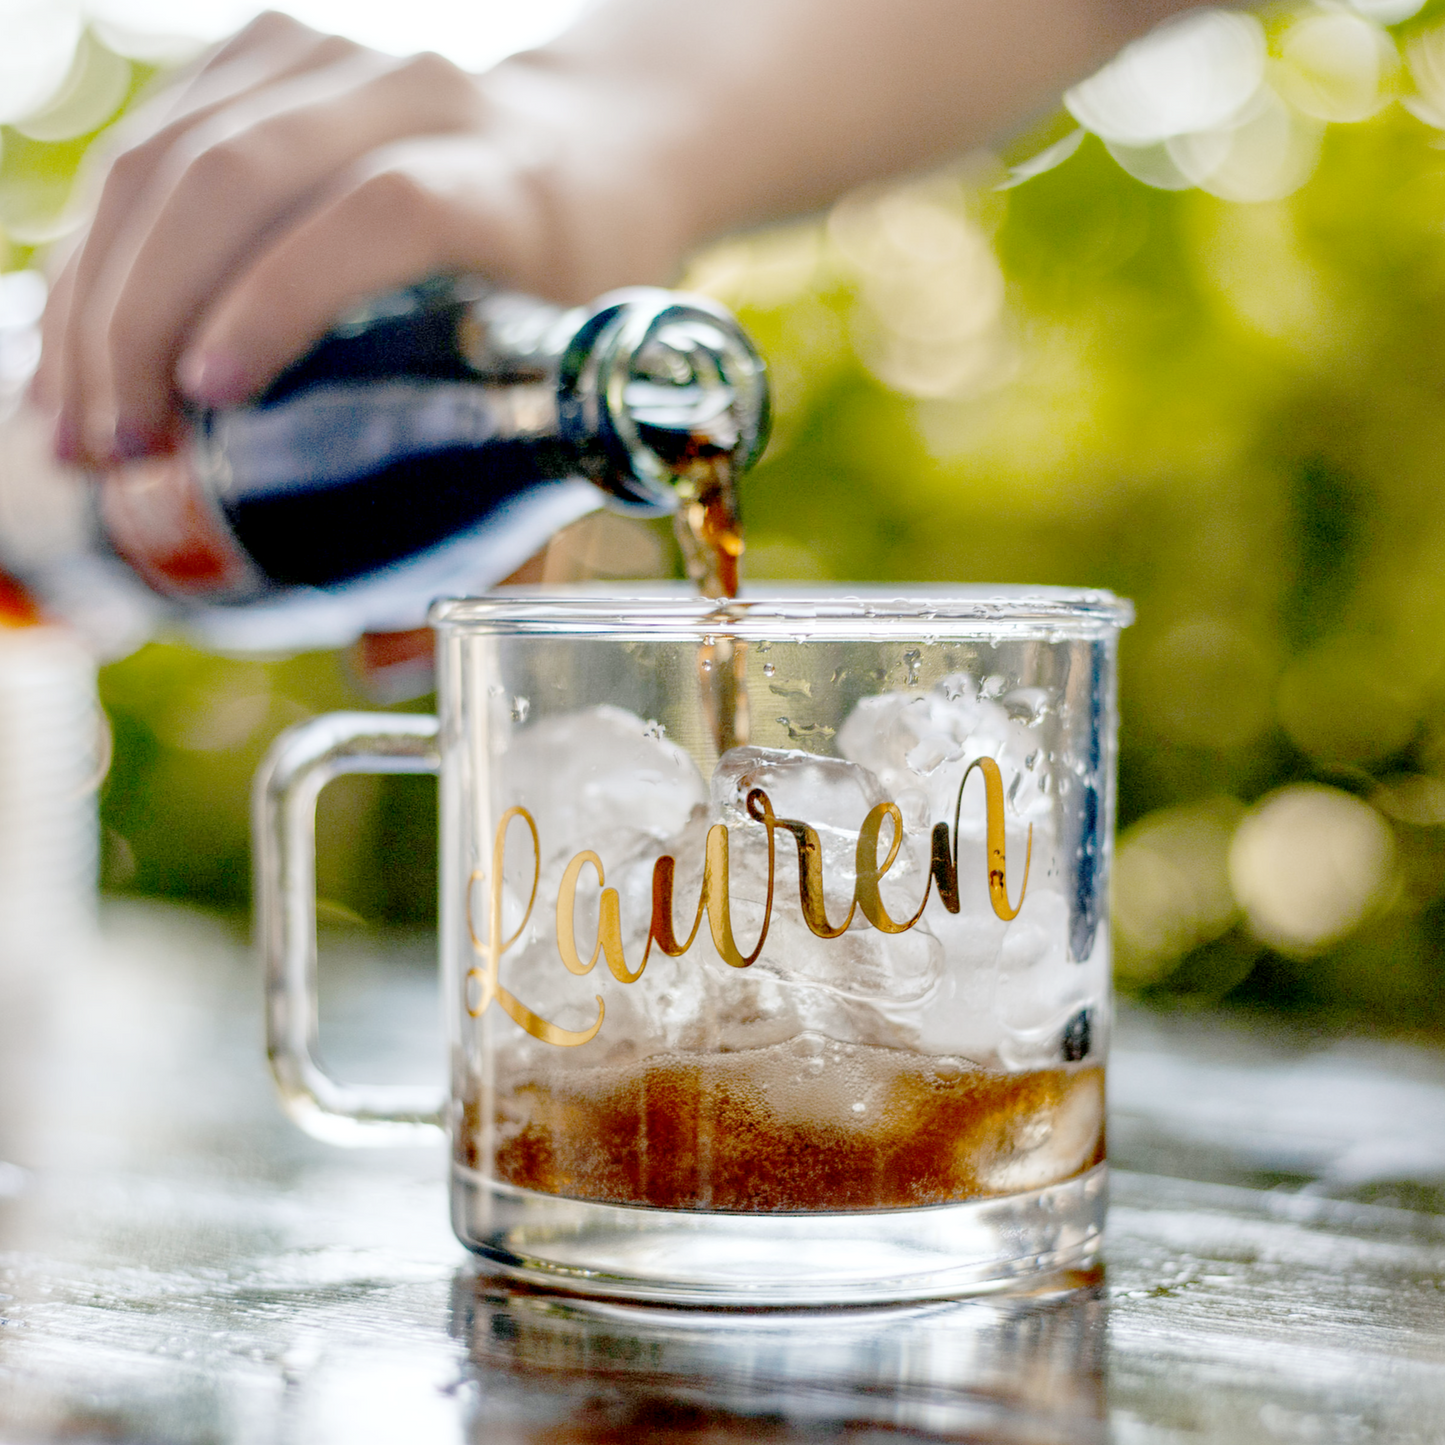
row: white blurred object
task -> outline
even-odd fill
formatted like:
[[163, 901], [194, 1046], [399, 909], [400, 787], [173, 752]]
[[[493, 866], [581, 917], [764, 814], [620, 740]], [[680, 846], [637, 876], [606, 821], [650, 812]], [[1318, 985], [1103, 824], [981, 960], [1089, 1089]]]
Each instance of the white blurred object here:
[[1423, 8], [1424, 0], [1348, 0], [1349, 8], [1369, 20], [1381, 25], [1394, 25], [1415, 15]]
[[[72, 628], [46, 625], [12, 626], [0, 621], [0, 970], [43, 964], [90, 939], [94, 930], [97, 863], [96, 787], [106, 762], [108, 736], [96, 696], [96, 654]], [[0, 276], [0, 567], [26, 562], [43, 572], [48, 558], [63, 555], [84, 512], [83, 482], [73, 474], [61, 473], [50, 459], [44, 425], [36, 414], [20, 405], [20, 395], [38, 359], [38, 322], [47, 290], [38, 272], [13, 272]], [[114, 624], [122, 619], [103, 592], [93, 595], [81, 584], [84, 605], [94, 612], [100, 635], [115, 635]]]
[[1406, 62], [1417, 93], [1402, 100], [1402, 104], [1420, 120], [1438, 129], [1445, 129], [1445, 27], [1436, 26], [1411, 36], [1405, 47]]
[[0, 0], [0, 33], [5, 37], [0, 49], [0, 123], [21, 120], [42, 107], [59, 90], [69, 73], [83, 26], [78, 6], [61, 0]]
[[1253, 16], [1215, 9], [1200, 9], [1171, 20], [1130, 45], [1101, 70], [1066, 93], [1064, 103], [1080, 124], [1106, 141], [1142, 148], [1169, 138], [1225, 126], [1245, 109], [1263, 81], [1266, 58], [1264, 29]]
[[1282, 199], [1304, 184], [1316, 167], [1324, 123], [1365, 120], [1387, 105], [1400, 60], [1393, 41], [1377, 22], [1392, 23], [1419, 8], [1408, 1], [1363, 0], [1354, 6], [1303, 15], [1285, 33], [1282, 59], [1269, 61], [1263, 25], [1251, 15], [1215, 9], [1193, 10], [1156, 28], [1066, 95], [1065, 105], [1082, 126], [1098, 135], [1124, 170], [1148, 185], [1172, 191], [1194, 186], [1231, 202], [1261, 202]]
[[989, 237], [961, 206], [957, 184], [944, 180], [885, 188], [865, 188], [841, 199], [829, 216], [827, 231], [833, 246], [858, 277], [859, 299], [851, 322], [857, 348], [866, 365], [885, 384], [908, 395], [926, 398], [975, 396], [1010, 379], [1014, 360], [1004, 328], [1005, 281]]
[[581, 10], [585, 0], [533, 0], [527, 5], [506, 5], [478, 0], [412, 0], [401, 6], [390, 0], [287, 0], [270, 7], [247, 0], [88, 0], [85, 9], [105, 42], [121, 54], [152, 62], [174, 61], [235, 31], [266, 7], [282, 10], [323, 32], [342, 34], [363, 44], [394, 55], [433, 49], [467, 68], [481, 69], [513, 52], [540, 43], [558, 32]]
[[1291, 26], [1284, 37], [1282, 58], [1276, 81], [1283, 96], [1299, 111], [1324, 122], [1355, 122], [1370, 118], [1389, 102], [1388, 86], [1400, 64], [1393, 41], [1382, 29], [1359, 16], [1344, 11], [1307, 16]]
[[1114, 142], [1106, 142], [1106, 147], [1112, 157], [1127, 174], [1154, 188], [1173, 191], [1189, 189], [1194, 183], [1179, 170], [1170, 153], [1167, 142], [1160, 141], [1147, 146], [1129, 146]]
[[13, 399], [17, 398], [38, 365], [41, 347], [39, 324], [47, 297], [46, 283], [41, 273], [33, 269], [0, 274], [0, 416], [4, 415]]
[[90, 0], [85, 6], [87, 18], [103, 43], [118, 54], [147, 63], [165, 65], [185, 61], [206, 45], [219, 41], [240, 28], [264, 7], [247, 0]]
[[31, 139], [44, 142], [60, 141], [83, 135], [96, 129], [116, 113], [125, 99], [131, 80], [131, 67], [127, 61], [87, 32], [81, 37], [68, 75], [41, 107], [15, 123], [16, 129]]
[[1006, 179], [996, 187], [1000, 190], [1006, 190], [1055, 168], [1073, 155], [1082, 143], [1086, 133], [1080, 126], [1064, 137], [1027, 160], [1010, 168]]
[[24, 579], [52, 616], [63, 618], [101, 659], [128, 654], [154, 633], [162, 615], [161, 603], [118, 560], [90, 551], [94, 531], [89, 483], [78, 470], [59, 466], [52, 457], [48, 422], [37, 410], [22, 403], [23, 392], [40, 357], [39, 321], [47, 295], [44, 279], [37, 270], [0, 274], [0, 567]]
[[1266, 85], [1257, 92], [1246, 117], [1230, 127], [1173, 137], [1164, 144], [1179, 171], [1198, 187], [1227, 201], [1260, 202], [1281, 199], [1300, 187], [1312, 173], [1317, 162], [1323, 124], [1292, 109]]
[[0, 969], [43, 964], [91, 939], [94, 932], [97, 878], [97, 832], [95, 790], [109, 750], [96, 697], [96, 667], [90, 651], [64, 629], [48, 626], [0, 627]]
[[[398, 55], [431, 49], [472, 70], [484, 69], [512, 53], [542, 43], [561, 31], [581, 10], [586, 0], [534, 0], [524, 7], [476, 0], [412, 0], [404, 6], [389, 0], [284, 0], [271, 8], [254, 0], [0, 0], [0, 122], [12, 123], [42, 141], [78, 134], [105, 120], [122, 98], [129, 75], [116, 56], [164, 66], [181, 63], [244, 26], [265, 8], [282, 10], [323, 32], [341, 34], [377, 50]], [[81, 39], [87, 25], [100, 45]]]

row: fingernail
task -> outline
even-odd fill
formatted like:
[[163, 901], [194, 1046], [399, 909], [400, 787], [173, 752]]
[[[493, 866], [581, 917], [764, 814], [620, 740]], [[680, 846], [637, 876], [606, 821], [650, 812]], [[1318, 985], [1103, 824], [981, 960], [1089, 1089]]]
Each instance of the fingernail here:
[[194, 401], [204, 406], [234, 405], [248, 399], [252, 389], [249, 378], [238, 359], [225, 350], [205, 350], [184, 355], [177, 367], [177, 381], [182, 391]]
[[83, 460], [80, 427], [69, 413], [62, 412], [56, 421], [52, 438], [52, 451], [57, 460], [64, 464], [79, 465]]

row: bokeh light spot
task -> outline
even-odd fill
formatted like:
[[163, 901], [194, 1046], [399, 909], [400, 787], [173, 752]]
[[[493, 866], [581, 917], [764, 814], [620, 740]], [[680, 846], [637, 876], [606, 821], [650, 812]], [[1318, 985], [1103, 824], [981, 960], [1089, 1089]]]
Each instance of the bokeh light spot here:
[[1378, 112], [1389, 100], [1387, 88], [1400, 62], [1391, 38], [1375, 24], [1346, 11], [1305, 16], [1291, 25], [1285, 35], [1276, 83], [1282, 93], [1300, 112], [1326, 122], [1359, 122]]
[[1134, 146], [1110, 141], [1105, 143], [1108, 152], [1125, 172], [1136, 179], [1156, 189], [1177, 191], [1189, 189], [1194, 183], [1179, 169], [1165, 142], [1161, 141], [1145, 146]]
[[1411, 76], [1418, 94], [1404, 98], [1403, 104], [1420, 119], [1437, 128], [1445, 128], [1445, 26], [1437, 25], [1418, 32], [1410, 37], [1405, 43], [1405, 58]]
[[1307, 955], [1321, 950], [1352, 932], [1388, 895], [1394, 869], [1395, 849], [1392, 829], [1375, 808], [1346, 792], [1320, 784], [1294, 784], [1268, 795], [1241, 820], [1229, 851], [1229, 877], [1234, 894], [1245, 913], [1252, 933], [1272, 947], [1287, 954]]
[[7, 4], [0, 16], [4, 39], [0, 49], [0, 123], [22, 120], [45, 104], [60, 88], [70, 71], [83, 24], [77, 6], [58, 0], [33, 0], [33, 4]]
[[1298, 189], [1311, 176], [1318, 159], [1322, 130], [1321, 123], [1292, 109], [1269, 87], [1260, 87], [1242, 118], [1227, 126], [1177, 136], [1166, 141], [1169, 154], [1181, 172], [1202, 189], [1227, 201], [1260, 202], [1280, 199]]
[[170, 746], [187, 752], [217, 752], [239, 747], [255, 736], [265, 723], [273, 700], [269, 692], [254, 690], [254, 679], [240, 675], [235, 686], [216, 684], [182, 689], [162, 718], [157, 720], [157, 735]]
[[1263, 28], [1254, 16], [1210, 8], [1189, 11], [1128, 46], [1102, 70], [1066, 93], [1065, 105], [1079, 123], [1105, 140], [1140, 148], [1171, 137], [1222, 127], [1237, 115], [1259, 88], [1265, 72], [1266, 48]]
[[1445, 779], [1425, 774], [1400, 774], [1384, 779], [1371, 798], [1372, 803], [1391, 819], [1416, 827], [1445, 827]]
[[1253, 637], [1229, 622], [1216, 619], [1199, 619], [1180, 623], [1166, 632], [1146, 654], [1139, 684], [1139, 706], [1153, 728], [1173, 742], [1222, 750], [1244, 746], [1260, 735], [1273, 721], [1272, 692], [1275, 668], [1265, 649]]
[[1292, 661], [1281, 678], [1277, 694], [1278, 719], [1294, 744], [1313, 759], [1330, 766], [1368, 766], [1383, 760], [1409, 743], [1419, 726], [1421, 703], [1413, 691], [1393, 672], [1379, 645], [1364, 639], [1346, 638], [1333, 640]]
[[68, 74], [56, 92], [47, 98], [42, 106], [15, 124], [15, 128], [30, 139], [45, 142], [63, 141], [96, 130], [116, 113], [125, 99], [131, 82], [131, 67], [128, 61], [103, 45], [89, 32], [81, 37]]
[[855, 341], [860, 357], [879, 380], [904, 394], [922, 398], [967, 397], [998, 385], [1012, 374], [1012, 353], [1002, 326], [1005, 299], [1003, 275], [989, 238], [963, 208], [957, 187], [923, 183], [886, 190], [868, 189], [845, 198], [834, 209], [827, 226], [830, 240], [856, 277], [859, 298], [854, 318]]
[[1134, 825], [1120, 839], [1113, 872], [1115, 965], [1120, 982], [1130, 987], [1153, 983], [1168, 975], [1189, 952], [1223, 935], [1235, 924], [1239, 911], [1229, 880], [1228, 861], [1230, 842], [1244, 807], [1234, 799], [1218, 798], [1199, 804], [1159, 810]]

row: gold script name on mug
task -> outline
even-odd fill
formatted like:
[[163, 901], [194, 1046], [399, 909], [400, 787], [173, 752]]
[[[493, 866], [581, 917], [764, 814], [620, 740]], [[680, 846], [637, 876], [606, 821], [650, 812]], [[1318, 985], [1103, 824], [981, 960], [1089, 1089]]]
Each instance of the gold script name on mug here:
[[[917, 911], [904, 921], [890, 917], [878, 887], [896, 860], [904, 838], [900, 808], [892, 801], [878, 804], [867, 815], [857, 837], [855, 895], [844, 919], [832, 925], [825, 914], [820, 835], [805, 822], [777, 817], [764, 789], [752, 789], [745, 798], [748, 816], [766, 828], [768, 859], [766, 906], [756, 945], [743, 955], [734, 937], [731, 917], [728, 827], [715, 823], [707, 833], [702, 887], [690, 933], [679, 942], [674, 926], [673, 896], [676, 861], [666, 854], [654, 864], [651, 927], [637, 969], [629, 969], [623, 949], [619, 894], [605, 885], [603, 862], [592, 849], [577, 853], [564, 871], [556, 903], [556, 940], [562, 963], [573, 975], [586, 976], [602, 956], [616, 980], [627, 985], [641, 977], [655, 944], [668, 957], [681, 957], [692, 947], [706, 914], [713, 943], [724, 963], [744, 969], [761, 957], [773, 914], [777, 830], [789, 832], [797, 847], [801, 914], [811, 932], [824, 940], [841, 936], [858, 913], [882, 933], [901, 934], [918, 925], [935, 884], [946, 910], [959, 913], [958, 832], [964, 788], [976, 768], [985, 783], [988, 889], [992, 910], [1001, 920], [1012, 921], [1023, 905], [1032, 857], [1032, 824], [1028, 829], [1026, 859], [1017, 905], [1008, 899], [1003, 790], [1000, 768], [991, 757], [970, 762], [959, 785], [952, 830], [942, 821], [933, 827], [929, 876]], [[568, 1030], [538, 1016], [500, 983], [501, 958], [523, 935], [535, 905], [540, 873], [540, 842], [535, 820], [525, 807], [513, 806], [502, 814], [494, 837], [487, 939], [480, 938], [470, 913], [473, 890], [487, 875], [478, 868], [469, 877], [467, 914], [472, 946], [484, 963], [469, 970], [466, 981], [468, 1014], [479, 1019], [494, 1002], [525, 1032], [543, 1042], [564, 1047], [580, 1046], [596, 1036], [605, 1018], [605, 1003], [597, 994], [597, 1019], [585, 1030]], [[502, 938], [502, 883], [508, 828], [515, 818], [526, 824], [532, 844], [533, 868], [530, 895], [520, 923], [508, 937]], [[594, 868], [600, 892], [596, 943], [588, 960], [580, 957], [575, 936], [576, 891], [584, 868]], [[886, 857], [878, 859], [884, 820], [893, 824]]]

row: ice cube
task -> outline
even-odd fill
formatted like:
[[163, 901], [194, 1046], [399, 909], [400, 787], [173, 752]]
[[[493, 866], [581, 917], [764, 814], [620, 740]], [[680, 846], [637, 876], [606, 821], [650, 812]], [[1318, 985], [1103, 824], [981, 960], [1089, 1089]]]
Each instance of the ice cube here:
[[802, 750], [737, 747], [726, 752], [718, 761], [710, 785], [711, 803], [719, 818], [731, 826], [747, 824], [746, 799], [751, 788], [765, 789], [778, 816], [804, 819], [815, 827], [856, 834], [869, 809], [887, 798], [872, 771], [856, 762], [816, 755]]
[[957, 818], [959, 913], [948, 913], [935, 892], [923, 920], [943, 950], [945, 980], [930, 1001], [921, 1025], [921, 1037], [931, 1049], [952, 1049], [980, 1060], [995, 1059], [1013, 1067], [1033, 1067], [1056, 1061], [1059, 1031], [1069, 1015], [1097, 994], [1093, 975], [1068, 959], [1069, 911], [1059, 875], [1054, 808], [1037, 724], [1049, 714], [1051, 695], [1043, 688], [1018, 689], [996, 701], [994, 691], [962, 674], [944, 679], [929, 691], [886, 693], [862, 700], [836, 735], [840, 753], [873, 773], [885, 794], [898, 800], [909, 832], [929, 833], [941, 821], [952, 830], [961, 782], [969, 765], [983, 756], [997, 760], [1004, 779], [1008, 894], [1017, 904], [1028, 859], [1028, 884], [1023, 906], [1012, 921], [998, 917], [990, 897], [985, 843], [987, 816], [982, 780], [972, 780]]
[[1006, 1145], [988, 1166], [980, 1169], [980, 1178], [989, 1188], [1003, 1192], [1032, 1190], [1065, 1179], [1081, 1170], [1095, 1154], [1104, 1115], [1103, 1074], [1096, 1069], [1082, 1070], [1068, 1078], [1056, 1100], [1033, 1102], [1033, 1107], [1021, 1112], [1006, 1135]]
[[1069, 908], [1066, 898], [1057, 891], [1041, 888], [1029, 896], [1029, 905], [1009, 927], [1000, 955], [994, 1008], [1002, 1031], [998, 1052], [1005, 1063], [1014, 1068], [1049, 1067], [1059, 1062], [1061, 1035], [1069, 1019], [1091, 1000], [1096, 987], [1095, 969], [1073, 962], [1068, 953]]
[[754, 967], [788, 981], [827, 988], [839, 994], [867, 1000], [913, 1004], [923, 999], [937, 983], [942, 965], [943, 949], [938, 939], [922, 925], [895, 936], [866, 927], [850, 929], [835, 939], [818, 938], [807, 926], [797, 906], [796, 890], [779, 889], [764, 950]]
[[[901, 802], [922, 797], [925, 804], [910, 803], [914, 810], [925, 812], [933, 823], [952, 820], [960, 783], [967, 765], [981, 757], [995, 757], [1004, 773], [1013, 819], [1046, 824], [1053, 813], [1042, 769], [1038, 766], [1039, 739], [1033, 725], [1048, 711], [1038, 689], [1027, 689], [1027, 708], [982, 696], [974, 680], [964, 673], [945, 678], [928, 692], [890, 692], [862, 699], [837, 733], [836, 744], [842, 756], [867, 768], [876, 776], [886, 796]], [[971, 836], [983, 836], [983, 810], [965, 807], [964, 829]]]
[[[690, 951], [674, 960], [654, 947], [642, 978], [626, 985], [610, 976], [602, 959], [585, 979], [566, 972], [558, 955], [554, 909], [562, 867], [580, 850], [593, 847], [604, 859], [607, 887], [617, 889], [626, 964], [635, 970], [648, 943], [655, 861], [664, 852], [675, 858], [674, 925], [685, 938], [697, 914], [709, 826], [729, 826], [732, 921], [738, 946], [747, 954], [758, 937], [767, 885], [766, 832], [745, 810], [749, 791], [764, 789], [778, 817], [805, 821], [820, 837], [828, 921], [840, 925], [854, 897], [858, 830], [869, 811], [892, 796], [903, 814], [905, 837], [880, 890], [892, 918], [912, 917], [928, 883], [931, 824], [951, 818], [962, 769], [978, 755], [1002, 756], [1007, 781], [1023, 744], [1036, 751], [1038, 739], [964, 679], [925, 693], [866, 699], [839, 732], [850, 758], [747, 747], [725, 752], [707, 786], [687, 755], [637, 716], [609, 706], [536, 722], [516, 735], [505, 766], [504, 798], [530, 808], [542, 834], [543, 874], [532, 924], [503, 961], [504, 981], [530, 1008], [567, 1028], [586, 1028], [596, 1016], [595, 994], [606, 999], [606, 1019], [595, 1046], [577, 1051], [576, 1065], [657, 1051], [761, 1048], [808, 1030], [852, 1043], [917, 1048], [1025, 1068], [1052, 1063], [1064, 1014], [1099, 996], [1094, 968], [1082, 970], [1065, 956], [1067, 906], [1051, 874], [1052, 829], [1037, 812], [1028, 902], [1012, 924], [996, 916], [988, 892], [982, 785], [966, 801], [959, 839], [959, 914], [949, 914], [934, 889], [919, 925], [899, 935], [876, 930], [858, 912], [842, 936], [822, 939], [809, 929], [800, 906], [798, 848], [789, 830], [776, 831], [773, 911], [768, 940], [756, 964], [737, 970], [718, 957], [705, 916]], [[595, 939], [599, 888], [594, 871], [584, 869], [577, 892], [576, 943], [585, 958]], [[1026, 824], [1009, 809], [1008, 870], [1011, 897], [1022, 885]], [[555, 1052], [506, 1027], [496, 1036], [509, 1058]]]
[[[739, 897], [760, 901], [766, 896], [766, 830], [746, 812], [746, 798], [754, 788], [765, 791], [777, 817], [806, 823], [816, 831], [821, 849], [825, 910], [832, 923], [842, 922], [855, 892], [858, 833], [872, 808], [890, 799], [874, 774], [860, 763], [793, 750], [740, 747], [723, 754], [714, 771], [710, 787], [713, 815], [729, 826], [734, 859], [733, 888]], [[906, 818], [903, 846], [879, 888], [894, 915], [910, 916], [920, 897], [928, 854], [927, 829], [909, 830]], [[796, 902], [798, 894], [798, 850], [791, 833], [777, 831], [775, 887]], [[891, 825], [885, 825], [879, 853], [884, 856], [891, 843]], [[854, 925], [867, 926], [860, 914]]]
[[[765, 1048], [809, 1028], [832, 1037], [891, 1047], [906, 1047], [916, 1039], [918, 1010], [941, 979], [944, 950], [924, 926], [896, 936], [875, 930], [855, 911], [853, 925], [839, 938], [821, 939], [808, 928], [799, 902], [798, 850], [790, 832], [777, 830], [771, 929], [759, 959], [747, 969], [731, 967], [718, 956], [706, 916], [688, 953], [673, 960], [654, 947], [642, 978], [620, 986], [601, 964], [584, 980], [561, 969], [548, 920], [535, 938], [526, 940], [506, 964], [529, 1005], [547, 1017], [579, 1017], [579, 998], [595, 1012], [594, 991], [606, 999], [608, 1047], [711, 1049]], [[616, 887], [627, 964], [636, 969], [648, 944], [655, 860], [664, 851], [675, 859], [673, 914], [679, 937], [691, 931], [700, 900], [708, 829], [720, 821], [730, 829], [730, 919], [738, 947], [749, 954], [760, 935], [767, 889], [766, 830], [746, 814], [746, 794], [756, 786], [767, 791], [778, 815], [803, 818], [821, 834], [828, 918], [837, 925], [847, 916], [853, 899], [858, 828], [883, 795], [871, 773], [855, 764], [796, 751], [741, 748], [726, 753], [712, 778], [712, 808], [691, 810], [674, 836], [656, 840], [619, 864], [607, 863], [607, 887]], [[918, 839], [883, 880], [886, 886], [910, 859], [914, 873], [895, 894], [884, 886], [885, 902], [897, 917], [910, 917], [922, 895], [924, 840]], [[576, 892], [577, 945], [585, 958], [595, 938], [598, 890], [593, 870], [587, 869]], [[530, 1046], [517, 1041], [506, 1047], [526, 1052]]]
[[544, 876], [549, 882], [579, 850], [594, 849], [610, 868], [675, 837], [708, 797], [702, 776], [686, 751], [658, 733], [656, 726], [616, 706], [602, 705], [571, 714], [546, 717], [515, 733], [502, 760], [500, 783], [503, 806], [518, 804], [530, 810], [539, 830]]

